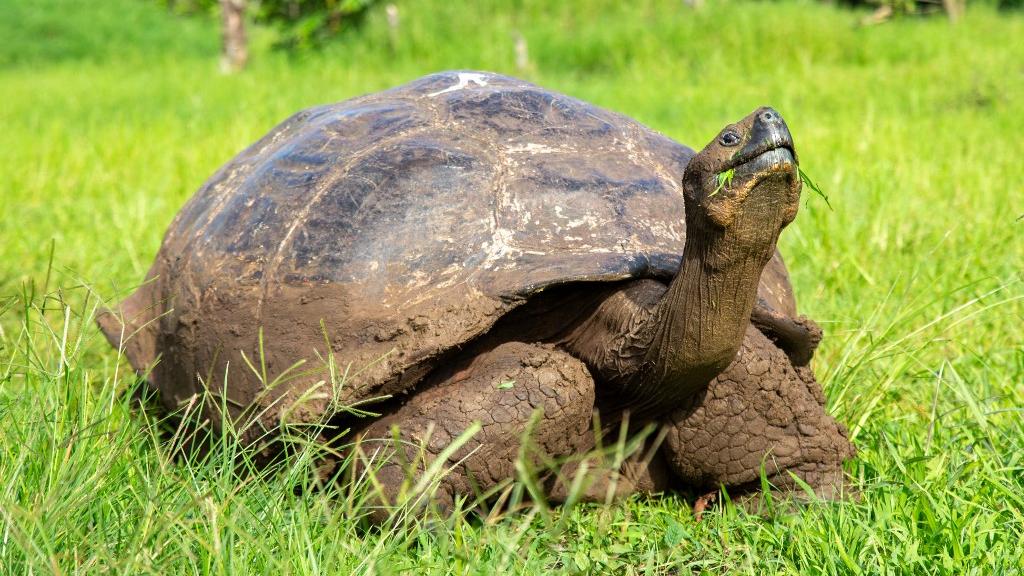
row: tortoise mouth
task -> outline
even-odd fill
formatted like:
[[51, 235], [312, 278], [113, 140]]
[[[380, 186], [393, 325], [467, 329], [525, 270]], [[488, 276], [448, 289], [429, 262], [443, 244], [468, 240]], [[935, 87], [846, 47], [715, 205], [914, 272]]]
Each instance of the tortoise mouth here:
[[774, 142], [770, 140], [766, 140], [762, 144], [757, 146], [752, 149], [744, 149], [741, 154], [737, 154], [725, 169], [737, 169], [743, 166], [761, 161], [768, 158], [777, 159], [785, 158], [790, 163], [797, 163], [795, 151], [791, 142]]
[[728, 190], [751, 189], [773, 175], [780, 174], [787, 175], [795, 180], [798, 165], [793, 150], [786, 146], [779, 146], [762, 151], [743, 162], [735, 164], [712, 177], [709, 181], [714, 195], [723, 187]]
[[758, 148], [753, 155], [746, 155], [719, 173], [720, 176], [729, 173], [736, 178], [744, 180], [761, 175], [765, 175], [769, 173], [791, 171], [797, 164], [795, 153], [791, 146], [781, 145], [764, 149]]
[[758, 172], [764, 169], [776, 167], [784, 168], [796, 164], [795, 156], [793, 151], [790, 147], [780, 146], [762, 152], [751, 159], [737, 166], [737, 170], [750, 168]]

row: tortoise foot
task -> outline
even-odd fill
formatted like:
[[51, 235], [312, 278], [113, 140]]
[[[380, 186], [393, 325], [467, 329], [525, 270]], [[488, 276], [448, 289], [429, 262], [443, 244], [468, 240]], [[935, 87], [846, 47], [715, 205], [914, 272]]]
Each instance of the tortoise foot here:
[[[357, 436], [357, 468], [372, 475], [377, 506], [371, 517], [377, 523], [387, 518], [393, 505], [410, 504], [419, 509], [431, 502], [441, 513], [448, 513], [460, 498], [484, 498], [517, 477], [517, 462], [525, 458], [527, 466], [542, 469], [545, 461], [584, 451], [592, 442], [591, 422], [594, 403], [594, 383], [583, 363], [566, 354], [549, 348], [515, 342], [503, 344], [452, 370], [452, 375], [419, 391], [397, 410], [375, 422]], [[467, 438], [465, 434], [478, 424], [480, 429]]]
[[736, 360], [700, 394], [669, 416], [667, 423], [669, 429], [664, 448], [670, 469], [685, 483], [698, 489], [715, 490], [724, 486], [732, 496], [760, 491], [762, 472], [777, 495], [801, 498], [808, 495], [797, 478], [810, 487], [818, 498], [837, 499], [849, 494], [842, 470], [842, 462], [856, 454], [844, 427], [825, 411], [823, 394], [809, 366], [794, 366], [786, 354], [756, 328], [750, 327]]

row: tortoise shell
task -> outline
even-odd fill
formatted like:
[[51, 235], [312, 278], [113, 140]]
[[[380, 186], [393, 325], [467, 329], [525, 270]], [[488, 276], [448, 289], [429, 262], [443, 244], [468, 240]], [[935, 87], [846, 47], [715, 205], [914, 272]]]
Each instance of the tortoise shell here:
[[[485, 334], [499, 319], [549, 287], [577, 282], [584, 291], [597, 283], [673, 276], [679, 265], [686, 234], [681, 176], [694, 151], [624, 116], [514, 78], [482, 72], [442, 72], [393, 89], [298, 112], [222, 167], [186, 204], [171, 225], [145, 285], [100, 323], [112, 342], [120, 344], [120, 334], [134, 335], [122, 345], [135, 369], [147, 372], [171, 410], [207, 388], [237, 417], [248, 412], [266, 431], [284, 421], [310, 424], [332, 414], [337, 406], [408, 391], [449, 353]], [[761, 299], [787, 315], [796, 313], [782, 260], [775, 258], [762, 279]], [[330, 363], [348, 369], [343, 384], [329, 376]]]

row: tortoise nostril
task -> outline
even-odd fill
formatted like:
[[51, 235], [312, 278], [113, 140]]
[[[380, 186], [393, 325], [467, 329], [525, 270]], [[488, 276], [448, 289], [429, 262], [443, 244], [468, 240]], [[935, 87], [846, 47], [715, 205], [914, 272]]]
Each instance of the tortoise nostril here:
[[770, 110], [766, 110], [760, 114], [760, 118], [762, 122], [769, 123], [774, 122], [778, 117], [774, 112]]

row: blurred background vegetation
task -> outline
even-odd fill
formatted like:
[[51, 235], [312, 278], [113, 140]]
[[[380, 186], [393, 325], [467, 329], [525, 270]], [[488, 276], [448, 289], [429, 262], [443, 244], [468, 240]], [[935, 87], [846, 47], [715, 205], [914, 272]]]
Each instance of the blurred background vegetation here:
[[[0, 43], [0, 65], [44, 59], [89, 58], [126, 49], [169, 53], [169, 48], [195, 53], [210, 49], [217, 37], [208, 28], [220, 18], [223, 4], [238, 3], [244, 9], [248, 26], [256, 26], [257, 45], [296, 52], [322, 48], [328, 43], [341, 43], [365, 24], [371, 7], [377, 6], [372, 16], [389, 22], [389, 48], [395, 50], [397, 42], [410, 43], [409, 36], [423, 31], [425, 23], [419, 17], [401, 26], [402, 12], [460, 18], [468, 20], [493, 14], [497, 21], [511, 19], [525, 23], [533, 15], [544, 13], [572, 13], [584, 20], [594, 17], [601, 19], [619, 12], [644, 13], [652, 10], [647, 3], [629, 4], [624, 10], [604, 2], [570, 2], [561, 8], [555, 3], [520, 0], [455, 3], [456, 9], [434, 3], [391, 2], [383, 0], [139, 0], [133, 4], [115, 0], [105, 9], [97, 9], [92, 3], [61, 0], [10, 0], [0, 5], [5, 42]], [[848, 7], [851, 24], [878, 23], [891, 16], [924, 16], [941, 14], [945, 3], [952, 1], [964, 9], [966, 5], [1010, 10], [1022, 8], [1024, 0], [824, 0], [822, 4]], [[706, 0], [680, 0], [665, 4], [675, 13], [682, 7], [701, 9]], [[180, 16], [182, 21], [170, 26], [165, 14]], [[812, 15], [818, 8], [807, 6], [804, 10]], [[153, 7], [163, 7], [164, 14]]]
[[[0, 573], [242, 574], [511, 572], [829, 574], [1012, 574], [1024, 571], [1024, 347], [1024, 161], [1024, 41], [1024, 13], [1003, 2], [970, 0], [957, 22], [913, 3], [879, 21], [877, 4], [738, 0], [404, 0], [247, 2], [248, 63], [238, 74], [221, 73], [221, 13], [210, 0], [0, 0]], [[773, 105], [788, 119], [804, 168], [830, 197], [832, 209], [807, 192], [798, 218], [780, 238], [802, 311], [822, 323], [826, 336], [814, 360], [832, 412], [849, 425], [860, 454], [846, 467], [862, 494], [861, 500], [761, 518], [724, 509], [694, 522], [685, 495], [633, 499], [608, 508], [581, 507], [483, 522], [472, 517], [378, 533], [361, 529], [336, 493], [298, 492], [289, 475], [239, 479], [222, 466], [194, 466], [167, 458], [145, 424], [117, 394], [135, 382], [91, 322], [96, 304], [117, 301], [141, 282], [175, 213], [210, 174], [284, 118], [301, 109], [391, 87], [431, 72], [459, 67], [512, 74], [633, 117], [679, 141], [699, 148], [721, 128], [762, 104]]]

